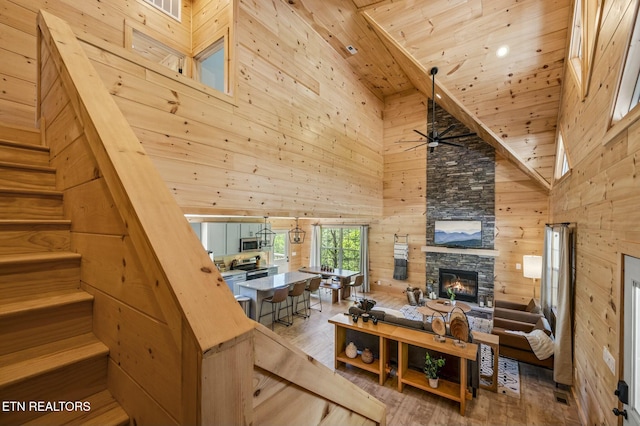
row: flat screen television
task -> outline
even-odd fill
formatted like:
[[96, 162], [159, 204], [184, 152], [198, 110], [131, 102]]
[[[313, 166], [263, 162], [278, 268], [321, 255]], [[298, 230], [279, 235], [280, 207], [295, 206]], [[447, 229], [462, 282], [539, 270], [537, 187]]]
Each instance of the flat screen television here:
[[456, 220], [436, 220], [435, 225], [434, 244], [440, 246], [466, 248], [476, 248], [482, 246], [482, 225], [481, 221]]

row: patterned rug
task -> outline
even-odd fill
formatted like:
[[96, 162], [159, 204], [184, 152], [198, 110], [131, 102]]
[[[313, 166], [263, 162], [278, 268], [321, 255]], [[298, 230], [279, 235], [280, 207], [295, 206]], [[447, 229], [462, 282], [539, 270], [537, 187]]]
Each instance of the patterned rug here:
[[[499, 357], [498, 366], [498, 387], [497, 392], [513, 397], [520, 398], [520, 379], [518, 362], [512, 359], [503, 357]], [[481, 374], [491, 376], [493, 372], [493, 355], [490, 347], [485, 345], [481, 345]], [[487, 319], [476, 317], [471, 315], [467, 315], [470, 329], [487, 333], [490, 333], [492, 328], [492, 321]], [[399, 310], [406, 318], [423, 321], [423, 315], [417, 311], [418, 306], [405, 305]]]
[[[498, 366], [498, 382], [497, 393], [504, 394], [511, 397], [520, 398], [520, 383], [519, 366], [517, 361], [509, 358], [499, 357]], [[481, 376], [491, 376], [493, 373], [493, 357], [491, 348], [485, 345], [481, 345]], [[481, 382], [487, 384], [491, 382], [481, 378]]]

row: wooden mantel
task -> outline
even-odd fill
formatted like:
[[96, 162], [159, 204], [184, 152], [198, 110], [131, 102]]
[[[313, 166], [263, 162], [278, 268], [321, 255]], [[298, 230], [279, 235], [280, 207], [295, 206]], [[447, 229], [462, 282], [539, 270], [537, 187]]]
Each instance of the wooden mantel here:
[[496, 257], [500, 254], [498, 250], [488, 249], [473, 249], [457, 248], [453, 248], [438, 246], [422, 246], [421, 249], [422, 252], [440, 253], [461, 254], [481, 256], [492, 257]]

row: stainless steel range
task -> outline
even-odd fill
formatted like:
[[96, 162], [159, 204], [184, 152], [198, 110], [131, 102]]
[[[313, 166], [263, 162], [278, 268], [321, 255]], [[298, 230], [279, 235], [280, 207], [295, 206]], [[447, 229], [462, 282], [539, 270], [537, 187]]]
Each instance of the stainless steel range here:
[[246, 279], [247, 281], [256, 279], [268, 276], [268, 268], [262, 267], [257, 266], [259, 259], [256, 257], [252, 257], [239, 262], [232, 266], [232, 269], [237, 270], [242, 270], [246, 271]]

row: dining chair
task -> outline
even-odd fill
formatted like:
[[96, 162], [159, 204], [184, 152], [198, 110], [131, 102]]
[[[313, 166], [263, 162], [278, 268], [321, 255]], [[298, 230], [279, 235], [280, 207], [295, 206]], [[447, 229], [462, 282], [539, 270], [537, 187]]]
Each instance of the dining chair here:
[[[293, 315], [299, 316], [304, 318], [308, 318], [307, 305], [304, 296], [304, 292], [307, 285], [307, 281], [301, 281], [293, 284], [293, 288], [288, 292], [288, 296], [291, 301], [292, 319], [293, 323]], [[298, 311], [299, 299], [301, 295], [303, 298], [304, 314], [302, 314]]]
[[349, 283], [345, 285], [345, 287], [349, 287], [351, 288], [353, 292], [353, 296], [350, 295], [349, 298], [353, 297], [353, 299], [351, 300], [357, 301], [357, 287], [361, 287], [364, 283], [364, 274], [360, 274], [356, 276], [354, 280]]
[[[319, 289], [322, 281], [321, 277], [317, 277], [311, 279], [305, 289], [306, 302], [307, 306], [307, 311], [310, 315], [312, 306], [320, 305], [319, 311], [322, 312], [322, 297], [321, 292]], [[315, 292], [318, 296], [319, 302], [311, 304], [311, 294]]]
[[[258, 323], [262, 317], [268, 315], [269, 313], [265, 314], [261, 314], [263, 307], [265, 302], [271, 304], [271, 313], [272, 317], [271, 328], [273, 331], [274, 327], [274, 323], [278, 322], [287, 326], [291, 325], [294, 317], [291, 317], [291, 321], [288, 321], [289, 317], [289, 312], [287, 300], [289, 293], [289, 286], [284, 286], [282, 287], [276, 288], [273, 295], [262, 299], [260, 306], [260, 310], [258, 316]], [[285, 301], [287, 312], [287, 321], [283, 321], [280, 319], [281, 303]], [[276, 311], [277, 313], [277, 319], [276, 316]]]

